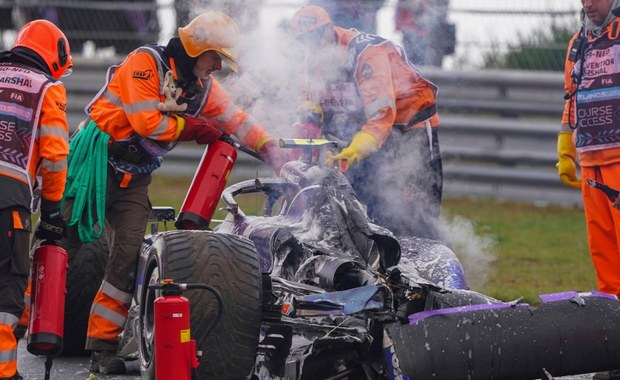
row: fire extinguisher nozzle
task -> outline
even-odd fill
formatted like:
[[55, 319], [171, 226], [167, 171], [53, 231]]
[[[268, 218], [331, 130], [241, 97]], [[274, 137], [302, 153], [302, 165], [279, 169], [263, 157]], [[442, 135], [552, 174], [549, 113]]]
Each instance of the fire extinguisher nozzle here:
[[50, 378], [53, 356], [48, 355], [45, 364], [45, 380], [49, 380]]

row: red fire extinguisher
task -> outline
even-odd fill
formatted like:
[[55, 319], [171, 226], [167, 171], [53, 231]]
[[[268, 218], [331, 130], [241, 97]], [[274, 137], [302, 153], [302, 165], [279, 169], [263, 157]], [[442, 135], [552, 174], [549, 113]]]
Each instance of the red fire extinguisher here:
[[226, 139], [221, 139], [210, 144], [204, 153], [183, 204], [175, 224], [178, 229], [208, 229], [210, 222], [237, 157], [237, 152], [233, 142]]
[[155, 371], [155, 379], [191, 380], [191, 369], [197, 369], [199, 365], [197, 357], [196, 344], [195, 340], [191, 339], [190, 320], [190, 304], [188, 299], [182, 295], [184, 290], [193, 289], [205, 289], [214, 294], [218, 303], [218, 312], [211, 325], [206, 328], [206, 336], [212, 330], [221, 315], [223, 304], [219, 292], [214, 288], [206, 284], [175, 284], [173, 280], [167, 279], [158, 284], [151, 284], [149, 288], [162, 290], [162, 294], [154, 302], [154, 315]]
[[31, 277], [32, 283], [30, 318], [28, 328], [29, 333], [27, 344], [27, 349], [32, 355], [47, 355], [45, 380], [49, 378], [52, 362], [52, 357], [61, 353], [63, 347], [64, 327], [64, 309], [66, 289], [66, 275], [68, 264], [68, 256], [66, 251], [51, 241], [45, 241], [34, 251]]

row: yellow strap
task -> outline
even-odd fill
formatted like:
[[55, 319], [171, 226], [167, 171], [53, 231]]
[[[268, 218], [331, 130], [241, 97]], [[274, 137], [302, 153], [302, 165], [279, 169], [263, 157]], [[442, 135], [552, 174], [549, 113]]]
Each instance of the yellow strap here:
[[256, 145], [254, 150], [257, 152], [260, 152], [260, 150], [264, 145], [266, 143], [273, 140], [273, 137], [269, 135], [266, 135], [258, 141]]
[[177, 140], [183, 130], [185, 126], [185, 119], [182, 117], [176, 114], [174, 114], [177, 120], [177, 129], [174, 138], [174, 140]]

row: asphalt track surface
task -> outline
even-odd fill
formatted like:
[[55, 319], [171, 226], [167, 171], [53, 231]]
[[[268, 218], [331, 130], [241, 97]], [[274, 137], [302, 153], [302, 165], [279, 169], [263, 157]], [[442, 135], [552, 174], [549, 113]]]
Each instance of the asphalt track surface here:
[[[58, 357], [54, 359], [50, 374], [50, 380], [94, 380], [89, 378], [90, 374], [88, 357]], [[43, 380], [45, 373], [45, 357], [32, 355], [26, 351], [26, 339], [22, 339], [19, 343], [18, 356], [18, 370], [25, 380]], [[136, 361], [125, 362], [129, 373], [125, 375], [109, 375], [95, 374], [95, 379], [100, 380], [134, 380], [141, 379], [138, 362]], [[592, 379], [592, 374], [585, 375], [558, 377], [554, 379], [569, 380], [588, 380]]]
[[[55, 357], [52, 366], [50, 373], [50, 380], [94, 380], [89, 378], [90, 374], [88, 357]], [[26, 340], [22, 339], [19, 343], [18, 350], [18, 370], [25, 380], [44, 380], [45, 374], [45, 364], [46, 358], [43, 356], [35, 356], [27, 352], [26, 347]], [[95, 374], [95, 379], [100, 380], [130, 380], [141, 379], [138, 361], [125, 362], [129, 373], [125, 375], [109, 375]]]

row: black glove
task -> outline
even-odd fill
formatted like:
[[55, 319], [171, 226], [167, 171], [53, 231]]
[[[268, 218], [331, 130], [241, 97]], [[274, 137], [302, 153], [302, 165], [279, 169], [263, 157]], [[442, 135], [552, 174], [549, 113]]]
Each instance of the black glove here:
[[35, 233], [36, 238], [44, 240], [52, 240], [57, 241], [66, 236], [67, 225], [59, 208], [55, 209], [49, 210], [41, 210], [41, 219], [38, 227]]

